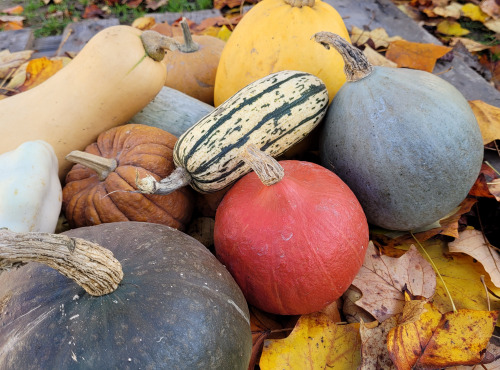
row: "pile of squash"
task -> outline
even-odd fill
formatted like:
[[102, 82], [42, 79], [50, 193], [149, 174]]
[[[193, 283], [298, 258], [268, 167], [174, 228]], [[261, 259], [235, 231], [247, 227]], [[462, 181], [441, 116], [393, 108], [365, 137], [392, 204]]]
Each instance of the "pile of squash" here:
[[[477, 122], [466, 100], [453, 86], [428, 72], [372, 66], [360, 51], [351, 45], [346, 27], [336, 10], [320, 0], [262, 0], [240, 22], [227, 42], [193, 38], [184, 23], [182, 39], [124, 26], [108, 27], [94, 36], [70, 64], [40, 86], [0, 101], [0, 168], [2, 172], [0, 186], [0, 260], [0, 280], [0, 368], [248, 368], [252, 347], [248, 304], [276, 315], [299, 315], [319, 311], [343, 295], [362, 266], [369, 240], [369, 226], [406, 231], [419, 229], [444, 217], [464, 199], [479, 173], [483, 157], [483, 145]], [[203, 236], [195, 232], [201, 221], [209, 223]]]

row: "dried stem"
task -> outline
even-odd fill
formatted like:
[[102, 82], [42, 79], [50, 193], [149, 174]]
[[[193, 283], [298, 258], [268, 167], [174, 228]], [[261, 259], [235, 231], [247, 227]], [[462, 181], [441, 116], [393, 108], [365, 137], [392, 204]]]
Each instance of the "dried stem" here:
[[109, 174], [115, 170], [117, 166], [117, 160], [110, 158], [106, 158], [86, 152], [76, 150], [69, 153], [65, 158], [67, 160], [74, 163], [80, 164], [86, 167], [95, 171], [101, 181], [105, 180]]
[[194, 52], [199, 50], [199, 44], [194, 41], [191, 34], [188, 23], [187, 22], [185, 17], [184, 16], [180, 22], [180, 24], [182, 29], [184, 40], [184, 44], [180, 44], [180, 51], [184, 53], [189, 53]]
[[136, 186], [139, 193], [147, 194], [166, 195], [172, 193], [172, 192], [190, 184], [192, 179], [190, 175], [186, 169], [182, 167], [177, 167], [169, 176], [163, 179], [158, 182], [152, 175], [148, 175], [144, 178], [136, 178]]
[[269, 186], [281, 181], [284, 176], [284, 170], [280, 164], [271, 156], [260, 150], [255, 145], [251, 144], [246, 147], [246, 150], [241, 155], [242, 159], [254, 170], [264, 185]]
[[346, 80], [350, 82], [354, 82], [366, 77], [373, 72], [373, 67], [361, 50], [352, 45], [339, 35], [329, 32], [319, 32], [312, 36], [315, 41], [321, 44], [328, 49], [333, 46], [336, 51], [340, 53], [344, 61], [344, 71], [346, 76]]
[[39, 233], [18, 233], [5, 229], [0, 229], [0, 272], [11, 268], [18, 267], [29, 262], [39, 262], [53, 268], [74, 281], [82, 287], [85, 291], [94, 296], [99, 296], [114, 292], [124, 276], [120, 262], [115, 259], [111, 251], [96, 244], [80, 238], [72, 238], [61, 234]]
[[175, 39], [161, 34], [155, 31], [150, 30], [142, 31], [141, 38], [142, 42], [147, 55], [156, 61], [162, 61], [165, 55], [165, 50], [169, 50], [172, 51], [179, 50], [181, 45]]

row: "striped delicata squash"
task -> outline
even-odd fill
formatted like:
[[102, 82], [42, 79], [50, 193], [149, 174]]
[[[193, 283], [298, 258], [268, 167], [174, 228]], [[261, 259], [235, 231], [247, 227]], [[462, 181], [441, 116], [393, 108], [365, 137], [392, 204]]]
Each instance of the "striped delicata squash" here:
[[168, 177], [158, 182], [150, 176], [137, 180], [137, 186], [143, 193], [158, 194], [167, 194], [181, 187], [190, 184], [197, 192], [206, 193], [218, 191], [232, 183], [251, 170], [250, 166], [245, 163], [240, 156], [249, 144], [254, 144], [262, 151], [274, 157], [279, 155], [308, 135], [319, 123], [325, 114], [328, 106], [329, 99], [326, 87], [320, 79], [310, 73], [295, 71], [280, 71], [262, 78], [246, 86], [200, 120], [180, 137], [174, 146], [174, 161], [176, 168]]

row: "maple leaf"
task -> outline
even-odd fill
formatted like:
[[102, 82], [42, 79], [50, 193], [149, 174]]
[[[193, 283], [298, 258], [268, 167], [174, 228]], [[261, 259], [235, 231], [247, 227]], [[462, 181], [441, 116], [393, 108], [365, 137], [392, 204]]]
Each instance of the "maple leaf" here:
[[374, 317], [365, 310], [354, 303], [362, 297], [362, 293], [355, 287], [352, 284], [344, 294], [343, 293], [342, 300], [343, 300], [342, 311], [348, 323], [359, 322], [371, 322], [375, 320]]
[[398, 67], [404, 67], [422, 70], [432, 72], [436, 63], [437, 59], [443, 56], [453, 49], [451, 48], [434, 44], [410, 42], [403, 40], [397, 40], [391, 42], [387, 51], [386, 52], [385, 57], [397, 63]]
[[472, 257], [481, 263], [488, 274], [492, 282], [495, 286], [500, 288], [500, 257], [497, 250], [490, 245], [486, 240], [482, 232], [474, 229], [466, 229], [460, 233], [459, 239], [454, 240], [448, 244], [449, 251], [453, 253], [464, 253]]
[[391, 358], [398, 369], [429, 368], [441, 368], [456, 365], [472, 365], [481, 363], [488, 344], [492, 335], [498, 316], [498, 311], [485, 311], [462, 309], [441, 314], [432, 303], [425, 303], [423, 311], [418, 305], [409, 309], [418, 311], [408, 320], [403, 316], [400, 324], [390, 330], [387, 339], [387, 347]]
[[321, 369], [333, 367], [343, 369], [356, 369], [360, 362], [360, 347], [359, 324], [337, 324], [328, 313], [318, 312], [301, 316], [293, 330], [286, 339], [266, 340], [264, 346], [259, 364], [261, 370], [286, 368], [291, 369]]
[[363, 297], [355, 303], [370, 313], [380, 322], [402, 311], [404, 304], [404, 289], [408, 290], [413, 296], [422, 296], [428, 298], [433, 296], [436, 285], [436, 276], [432, 267], [426, 259], [417, 251], [416, 247], [412, 245], [408, 251], [399, 258], [395, 258], [381, 255], [370, 241], [363, 265], [354, 280], [352, 284], [362, 291]]

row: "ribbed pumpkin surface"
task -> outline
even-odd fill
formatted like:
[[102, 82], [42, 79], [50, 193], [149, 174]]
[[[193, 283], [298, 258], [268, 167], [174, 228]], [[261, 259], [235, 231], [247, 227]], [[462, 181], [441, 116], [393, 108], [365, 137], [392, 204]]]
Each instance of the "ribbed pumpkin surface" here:
[[362, 265], [369, 240], [367, 222], [361, 206], [352, 192], [334, 173], [316, 164], [297, 161], [280, 161], [286, 175], [282, 180], [272, 186], [265, 186], [254, 172], [247, 174], [232, 186], [217, 209], [214, 234], [215, 247], [217, 256], [229, 270], [242, 290], [249, 303], [267, 312], [288, 315], [304, 314], [318, 311], [341, 296], [347, 289]]
[[183, 230], [191, 217], [193, 206], [192, 194], [189, 188], [180, 189], [168, 195], [148, 195], [130, 192], [136, 190], [135, 184], [137, 173], [140, 179], [148, 174], [153, 176], [158, 180], [166, 177], [174, 168], [172, 153], [177, 138], [164, 130], [144, 125], [128, 124], [107, 131], [101, 134], [95, 143], [88, 146], [84, 151], [107, 158], [114, 158], [117, 162], [117, 168], [101, 181], [96, 172], [79, 164], [74, 165], [66, 178], [66, 184], [63, 189], [63, 210], [72, 228], [97, 224], [122, 221], [137, 221], [163, 224]]

